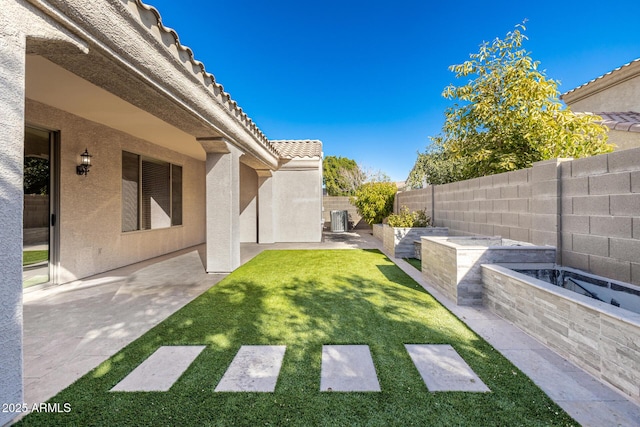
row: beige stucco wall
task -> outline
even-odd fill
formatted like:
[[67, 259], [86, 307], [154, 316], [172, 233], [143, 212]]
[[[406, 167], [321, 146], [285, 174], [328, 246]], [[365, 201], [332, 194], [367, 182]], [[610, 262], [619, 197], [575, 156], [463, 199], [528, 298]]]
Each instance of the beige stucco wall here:
[[[564, 99], [574, 112], [600, 112], [605, 111], [609, 112], [632, 111], [640, 112], [640, 74], [627, 80], [623, 81], [611, 86], [604, 87], [604, 81], [599, 81], [591, 83], [579, 92], [574, 95], [565, 95]], [[584, 90], [589, 95], [575, 100], [574, 97], [580, 96]], [[594, 86], [594, 91], [585, 89], [592, 85]], [[601, 89], [596, 86], [603, 86]]]
[[257, 214], [258, 192], [258, 177], [255, 170], [243, 164], [240, 164], [240, 242], [257, 242]]
[[[0, 403], [23, 402], [23, 377], [22, 373], [23, 357], [22, 326], [22, 259], [23, 187], [24, 125], [23, 121], [24, 103], [24, 78], [21, 78], [25, 67], [24, 52], [26, 41], [21, 30], [15, 27], [25, 22], [24, 11], [14, 5], [0, 7], [0, 54], [2, 58], [0, 69], [0, 104], [3, 110], [0, 119], [0, 198], [2, 202], [0, 216], [2, 223], [0, 230], [0, 271], [2, 271], [2, 283], [0, 287], [0, 298], [2, 302], [0, 314], [0, 358], [2, 365], [0, 372]], [[0, 411], [0, 425], [8, 424], [17, 413]]]
[[[0, 268], [1, 274], [0, 297], [2, 308], [0, 312], [0, 359], [0, 403], [23, 403], [22, 293], [22, 264], [23, 182], [25, 83], [25, 51], [36, 51], [43, 46], [68, 54], [86, 52], [86, 44], [71, 32], [55, 25], [50, 17], [24, 1], [3, 2], [0, 8], [0, 55], [2, 63], [0, 67], [0, 172], [0, 198], [2, 205], [0, 212]], [[0, 426], [8, 423], [19, 413], [2, 410], [0, 414]]]
[[290, 161], [273, 174], [273, 192], [274, 236], [276, 242], [320, 242], [322, 238], [322, 159], [300, 159]]
[[[182, 155], [129, 135], [42, 104], [26, 100], [26, 122], [31, 125], [60, 131], [60, 209], [58, 222], [60, 229], [60, 265], [58, 281], [62, 283], [85, 277], [191, 246], [203, 243], [205, 238], [204, 178], [205, 174], [204, 162]], [[183, 225], [164, 229], [139, 231], [123, 233], [121, 219], [121, 154], [124, 150], [170, 162], [183, 167]], [[92, 155], [92, 167], [88, 176], [78, 176], [75, 171], [80, 155], [86, 147]]]
[[608, 135], [608, 142], [616, 145], [615, 151], [621, 150], [625, 150], [640, 147], [640, 132], [634, 132], [615, 130], [609, 130]]
[[[582, 86], [562, 95], [563, 101], [575, 112], [640, 112], [640, 61], [634, 61], [626, 65]], [[609, 131], [609, 142], [617, 145], [616, 150], [624, 150], [640, 146], [640, 132], [613, 129]]]

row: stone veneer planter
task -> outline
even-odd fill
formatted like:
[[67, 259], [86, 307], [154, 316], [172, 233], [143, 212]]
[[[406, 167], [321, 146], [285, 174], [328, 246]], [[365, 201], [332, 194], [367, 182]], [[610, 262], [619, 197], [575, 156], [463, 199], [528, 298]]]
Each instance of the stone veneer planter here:
[[491, 311], [512, 323], [598, 378], [628, 395], [636, 402], [640, 402], [640, 314], [625, 310], [509, 269], [504, 266], [486, 264], [481, 267], [484, 286], [484, 304]]
[[[423, 236], [448, 236], [448, 227], [416, 227], [408, 228], [392, 227], [387, 224], [383, 224], [382, 232], [383, 236], [382, 240], [385, 250], [396, 258], [413, 258], [415, 253], [414, 245], [414, 241], [418, 240]], [[375, 229], [374, 234], [375, 237]]]
[[556, 258], [556, 248], [548, 246], [537, 246], [527, 243], [494, 237], [480, 236], [476, 237], [462, 236], [454, 237], [422, 237], [422, 273], [425, 280], [443, 292], [446, 296], [459, 305], [482, 305], [483, 301], [482, 271], [481, 264], [511, 263], [554, 263]]
[[373, 232], [373, 236], [377, 239], [381, 241], [383, 241], [383, 224], [373, 224], [372, 227]]

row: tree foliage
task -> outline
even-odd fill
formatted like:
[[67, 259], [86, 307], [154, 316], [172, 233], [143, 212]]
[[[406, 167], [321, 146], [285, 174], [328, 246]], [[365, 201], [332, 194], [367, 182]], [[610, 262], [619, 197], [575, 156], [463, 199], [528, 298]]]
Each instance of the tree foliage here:
[[427, 227], [431, 225], [431, 218], [427, 215], [425, 210], [420, 210], [411, 212], [408, 207], [403, 205], [401, 208], [399, 213], [393, 213], [387, 217], [387, 224], [392, 227], [412, 228], [413, 227]]
[[365, 178], [364, 174], [361, 170], [356, 161], [345, 157], [330, 156], [326, 156], [323, 161], [323, 178], [328, 196], [349, 196], [353, 195], [358, 187], [364, 182]]
[[369, 182], [360, 186], [355, 193], [355, 196], [351, 198], [351, 203], [356, 207], [358, 212], [365, 221], [370, 225], [377, 223], [381, 223], [383, 219], [387, 217], [393, 210], [393, 204], [397, 188], [395, 184], [390, 182]]
[[463, 172], [465, 160], [464, 158], [455, 158], [434, 143], [423, 153], [418, 152], [418, 157], [410, 173], [406, 183], [409, 188], [417, 189], [422, 188], [426, 185], [432, 185], [444, 184], [465, 179]]
[[328, 196], [352, 196], [362, 184], [370, 182], [390, 182], [390, 177], [380, 170], [376, 170], [360, 165], [354, 160], [344, 157], [328, 156], [323, 159], [323, 177]]
[[387, 174], [381, 170], [377, 169], [373, 169], [365, 166], [359, 165], [360, 170], [362, 173], [363, 179], [363, 183], [374, 182], [391, 182], [391, 178]]
[[576, 115], [559, 100], [558, 82], [547, 77], [545, 73], [522, 46], [527, 37], [523, 33], [525, 26], [520, 24], [504, 38], [482, 43], [478, 53], [471, 54], [469, 61], [449, 67], [458, 79], [473, 78], [461, 86], [450, 85], [444, 89], [442, 96], [457, 103], [445, 111], [445, 121], [442, 134], [434, 139], [435, 150], [419, 156], [414, 169], [425, 169], [430, 183], [437, 183], [430, 177], [435, 176], [447, 179], [465, 179], [531, 167], [533, 162], [560, 157], [570, 157], [579, 158], [611, 151], [613, 147], [607, 143], [606, 127], [596, 122], [602, 118], [592, 115]]
[[49, 179], [49, 161], [46, 159], [35, 157], [26, 157], [24, 165], [24, 194], [34, 194], [47, 195], [48, 193]]

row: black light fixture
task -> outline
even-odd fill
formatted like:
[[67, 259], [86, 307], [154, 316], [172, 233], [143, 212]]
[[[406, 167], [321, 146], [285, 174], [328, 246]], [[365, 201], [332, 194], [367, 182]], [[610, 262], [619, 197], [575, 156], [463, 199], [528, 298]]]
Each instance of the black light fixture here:
[[85, 149], [84, 153], [81, 154], [81, 164], [77, 166], [77, 174], [80, 175], [87, 175], [91, 166], [91, 157], [93, 157], [89, 154], [87, 149]]

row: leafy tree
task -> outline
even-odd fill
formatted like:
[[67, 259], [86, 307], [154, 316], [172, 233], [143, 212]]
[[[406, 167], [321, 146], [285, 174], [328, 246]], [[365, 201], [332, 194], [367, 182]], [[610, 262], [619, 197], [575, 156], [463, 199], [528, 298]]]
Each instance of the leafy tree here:
[[358, 187], [364, 182], [365, 178], [363, 173], [358, 165], [354, 160], [344, 157], [326, 156], [323, 161], [323, 178], [328, 196], [348, 196], [353, 195]]
[[34, 194], [47, 195], [48, 193], [49, 179], [49, 161], [46, 159], [35, 157], [26, 157], [24, 164], [24, 194]]
[[467, 62], [449, 67], [457, 78], [476, 77], [461, 86], [450, 85], [444, 89], [443, 95], [446, 99], [461, 101], [446, 110], [442, 136], [437, 138], [436, 145], [442, 148], [449, 159], [464, 159], [462, 174], [464, 179], [530, 167], [533, 162], [560, 157], [583, 157], [612, 151], [612, 146], [606, 143], [606, 127], [595, 122], [602, 118], [592, 115], [576, 115], [559, 100], [558, 82], [545, 76], [545, 72], [538, 69], [539, 65], [522, 46], [527, 37], [521, 32], [525, 30], [524, 25], [517, 25], [514, 31], [507, 33], [504, 40], [497, 38], [491, 43], [483, 42], [478, 53], [472, 54]]
[[363, 182], [391, 182], [391, 178], [387, 174], [381, 170], [377, 170], [363, 166], [359, 165], [360, 171], [362, 172]]
[[351, 203], [356, 207], [358, 212], [365, 221], [370, 225], [377, 223], [381, 223], [383, 219], [387, 217], [393, 210], [393, 204], [397, 188], [395, 184], [390, 182], [369, 182], [360, 186], [355, 193], [355, 196], [351, 198]]
[[360, 165], [354, 160], [344, 157], [328, 156], [323, 159], [323, 177], [327, 194], [331, 196], [352, 196], [363, 183], [370, 182], [390, 182], [390, 177], [380, 170], [374, 170]]
[[465, 179], [463, 174], [465, 158], [455, 158], [445, 151], [435, 142], [423, 153], [418, 152], [418, 157], [407, 179], [406, 183], [409, 187], [414, 189], [423, 188], [425, 184], [433, 185], [444, 184]]

